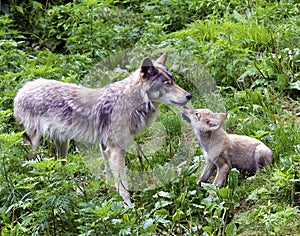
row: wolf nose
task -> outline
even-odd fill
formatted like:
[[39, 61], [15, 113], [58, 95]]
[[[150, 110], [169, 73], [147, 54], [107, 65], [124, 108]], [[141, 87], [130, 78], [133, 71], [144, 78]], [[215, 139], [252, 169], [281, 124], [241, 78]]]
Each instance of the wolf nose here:
[[192, 97], [192, 95], [191, 94], [187, 94], [186, 97], [189, 101]]

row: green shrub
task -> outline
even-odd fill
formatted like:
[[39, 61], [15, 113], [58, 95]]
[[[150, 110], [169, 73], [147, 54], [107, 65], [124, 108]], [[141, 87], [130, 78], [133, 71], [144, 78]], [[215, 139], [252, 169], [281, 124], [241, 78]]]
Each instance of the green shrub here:
[[[295, 1], [197, 1], [193, 0], [177, 1], [173, 0], [159, 1], [100, 1], [96, 0], [64, 1], [60, 0], [49, 2], [28, 0], [30, 1], [10, 1], [9, 9], [1, 5], [0, 26], [0, 172], [0, 235], [170, 235], [280, 235], [295, 235], [299, 230], [299, 135], [299, 93], [299, 4]], [[17, 90], [28, 80], [42, 77], [94, 86], [121, 79], [137, 66], [142, 57], [155, 55], [165, 50], [170, 52], [169, 67], [179, 85], [193, 93], [191, 104], [198, 108], [205, 107], [227, 111], [228, 116], [225, 127], [228, 132], [252, 136], [263, 141], [273, 150], [274, 158], [272, 165], [263, 169], [253, 178], [247, 179], [245, 173], [232, 170], [224, 187], [220, 188], [208, 183], [200, 187], [195, 184], [203, 165], [202, 153], [191, 129], [180, 117], [180, 110], [162, 105], [156, 123], [138, 137], [137, 141], [145, 155], [141, 155], [134, 146], [127, 155], [127, 166], [130, 171], [148, 171], [152, 173], [148, 180], [155, 185], [148, 184], [145, 188], [132, 188], [131, 194], [134, 205], [124, 209], [121, 197], [96, 173], [84, 161], [80, 148], [73, 145], [68, 156], [68, 163], [64, 166], [54, 159], [55, 151], [52, 143], [45, 138], [37, 159], [26, 163], [23, 157], [32, 150], [22, 143], [22, 135], [13, 117], [13, 99]], [[148, 142], [152, 135], [160, 136], [164, 139], [159, 144]], [[118, 64], [109, 68], [97, 67], [108, 62]], [[210, 194], [216, 195], [213, 199], [206, 198]], [[156, 132], [163, 127], [164, 133]], [[194, 73], [200, 68], [201, 73]]]

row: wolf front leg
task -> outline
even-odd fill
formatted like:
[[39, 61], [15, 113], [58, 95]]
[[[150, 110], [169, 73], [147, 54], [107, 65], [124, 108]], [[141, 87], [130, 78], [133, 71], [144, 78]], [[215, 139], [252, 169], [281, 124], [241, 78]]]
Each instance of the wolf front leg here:
[[216, 166], [213, 162], [209, 161], [206, 161], [206, 163], [203, 170], [201, 175], [198, 180], [197, 183], [199, 185], [203, 182], [205, 182], [211, 177], [213, 173], [216, 168]]
[[57, 150], [57, 158], [62, 158], [62, 161], [61, 162], [63, 165], [66, 164], [67, 160], [67, 156], [69, 147], [69, 139], [62, 140], [58, 138], [55, 138], [55, 142]]
[[130, 195], [128, 191], [128, 185], [125, 166], [125, 150], [124, 150], [120, 148], [112, 147], [114, 148], [109, 148], [110, 152], [109, 162], [109, 166], [113, 174], [115, 183], [115, 186], [121, 197], [123, 198], [125, 207], [130, 205], [131, 204]]
[[39, 132], [35, 129], [30, 130], [30, 129], [26, 131], [26, 132], [28, 136], [29, 140], [24, 136], [23, 135], [24, 143], [30, 143], [32, 148], [33, 152], [30, 153], [25, 156], [25, 160], [31, 160], [35, 158], [37, 154], [37, 151], [39, 147], [40, 138], [41, 136]]

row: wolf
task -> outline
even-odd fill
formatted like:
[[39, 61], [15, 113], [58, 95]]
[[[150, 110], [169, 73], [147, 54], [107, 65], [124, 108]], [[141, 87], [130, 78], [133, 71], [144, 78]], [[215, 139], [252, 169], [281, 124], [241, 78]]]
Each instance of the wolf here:
[[197, 182], [198, 185], [208, 180], [212, 175], [215, 169], [217, 169], [217, 174], [213, 182], [220, 187], [222, 186], [231, 168], [235, 168], [248, 171], [248, 172], [257, 173], [260, 167], [263, 167], [272, 162], [272, 150], [260, 141], [251, 137], [233, 134], [229, 134], [221, 127], [226, 117], [226, 113], [215, 113], [208, 109], [195, 109], [185, 106], [182, 112], [182, 117], [192, 126], [202, 149], [206, 162], [201, 175]]
[[45, 134], [54, 140], [57, 148], [57, 156], [66, 160], [70, 139], [93, 144], [100, 144], [103, 156], [107, 161], [107, 167], [111, 170], [117, 190], [127, 206], [131, 204], [130, 195], [128, 191], [128, 183], [126, 179], [125, 162], [125, 154], [134, 138], [142, 129], [154, 121], [160, 103], [183, 106], [192, 98], [191, 94], [176, 84], [173, 76], [166, 67], [167, 53], [165, 52], [154, 62], [148, 57], [143, 59], [139, 68], [126, 78], [99, 88], [89, 88], [79, 85], [40, 78], [26, 83], [17, 93], [14, 99], [14, 117], [23, 126], [30, 141], [33, 151], [38, 149], [41, 136]]

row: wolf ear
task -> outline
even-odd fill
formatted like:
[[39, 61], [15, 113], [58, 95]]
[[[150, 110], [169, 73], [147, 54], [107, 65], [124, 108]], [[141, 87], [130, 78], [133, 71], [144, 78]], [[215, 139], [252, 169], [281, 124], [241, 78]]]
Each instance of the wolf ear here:
[[149, 57], [145, 57], [147, 58], [144, 58], [141, 64], [141, 70], [140, 70], [142, 77], [146, 79], [150, 78], [150, 77], [153, 73], [154, 70], [155, 72], [154, 66], [150, 58]]
[[145, 57], [147, 58], [144, 58], [141, 64], [141, 67], [153, 67], [153, 64], [150, 58], [149, 57]]
[[160, 64], [164, 66], [165, 66], [165, 65], [167, 58], [168, 55], [167, 52], [164, 52], [155, 62]]

